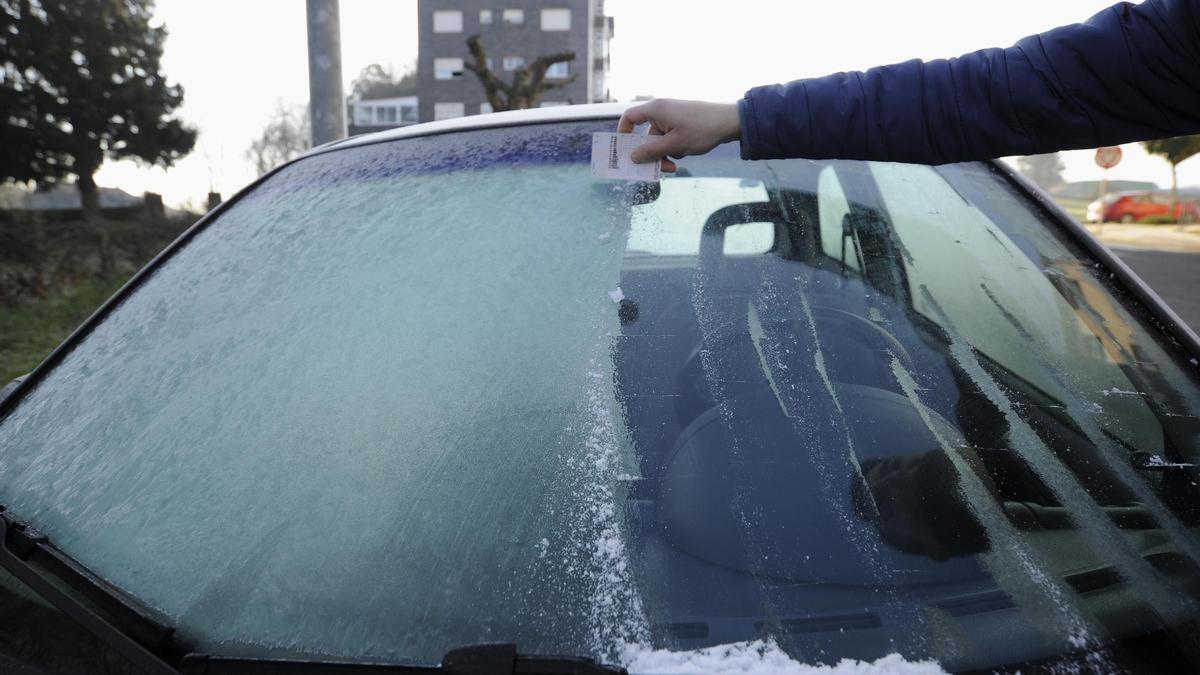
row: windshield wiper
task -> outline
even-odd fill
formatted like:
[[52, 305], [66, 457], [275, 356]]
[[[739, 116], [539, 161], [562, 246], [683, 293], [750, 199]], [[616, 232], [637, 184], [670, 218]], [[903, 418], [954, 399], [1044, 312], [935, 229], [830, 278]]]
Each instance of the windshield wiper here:
[[321, 675], [371, 673], [448, 673], [459, 675], [625, 675], [624, 668], [602, 665], [586, 657], [528, 655], [518, 654], [516, 644], [480, 644], [453, 649], [446, 654], [439, 666], [421, 666], [379, 662], [315, 661], [295, 659], [246, 658], [191, 653], [175, 639], [175, 629], [161, 616], [146, 608], [51, 544], [48, 537], [0, 505], [0, 566], [58, 610], [80, 624], [148, 674], [239, 675], [253, 673], [312, 673]]
[[589, 658], [568, 656], [523, 655], [518, 653], [516, 645], [509, 643], [473, 645], [457, 648], [447, 652], [439, 666], [414, 666], [383, 663], [316, 661], [285, 659], [260, 659], [190, 654], [183, 659], [180, 670], [185, 675], [249, 675], [253, 673], [284, 673], [299, 675], [344, 675], [402, 673], [437, 673], [457, 675], [628, 675], [624, 668], [600, 664]]
[[166, 663], [177, 649], [174, 641], [174, 630], [162, 617], [139, 605], [131, 598], [52, 545], [46, 536], [15, 516], [0, 504], [0, 565], [50, 604], [104, 641], [136, 666], [151, 674], [176, 672]]

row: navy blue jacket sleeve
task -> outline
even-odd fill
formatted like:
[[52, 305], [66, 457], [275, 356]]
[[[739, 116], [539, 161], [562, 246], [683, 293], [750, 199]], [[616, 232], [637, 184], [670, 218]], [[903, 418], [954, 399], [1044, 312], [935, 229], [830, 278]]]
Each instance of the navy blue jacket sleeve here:
[[1132, 141], [1200, 133], [1200, 0], [1149, 0], [1137, 6], [1121, 2], [1086, 21], [1026, 38], [1008, 49], [987, 49], [948, 60], [917, 61], [751, 89], [739, 103], [743, 158], [756, 159], [792, 157], [858, 159], [934, 164], [1112, 145]]

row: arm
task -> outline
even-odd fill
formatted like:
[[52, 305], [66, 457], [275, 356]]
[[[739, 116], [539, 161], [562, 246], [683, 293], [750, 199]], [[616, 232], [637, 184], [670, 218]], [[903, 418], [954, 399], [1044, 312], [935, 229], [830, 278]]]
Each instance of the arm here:
[[1138, 6], [1122, 3], [1103, 11], [1085, 22], [1025, 38], [1009, 49], [987, 49], [954, 59], [925, 62], [917, 61], [751, 89], [738, 104], [743, 157], [750, 159], [791, 157], [865, 159], [933, 164], [1106, 145], [1200, 132], [1200, 0], [1149, 0]]

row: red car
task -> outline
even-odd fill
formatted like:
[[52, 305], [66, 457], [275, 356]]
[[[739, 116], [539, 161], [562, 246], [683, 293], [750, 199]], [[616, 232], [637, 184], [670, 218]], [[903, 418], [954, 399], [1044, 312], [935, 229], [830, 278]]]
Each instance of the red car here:
[[[1092, 202], [1088, 207], [1087, 220], [1091, 222], [1113, 222], [1134, 223], [1150, 216], [1168, 215], [1171, 211], [1171, 201], [1169, 195], [1150, 192], [1123, 192], [1106, 194], [1103, 199]], [[1200, 221], [1200, 206], [1193, 202], [1181, 202], [1176, 208], [1175, 216], [1179, 222], [1192, 223]]]

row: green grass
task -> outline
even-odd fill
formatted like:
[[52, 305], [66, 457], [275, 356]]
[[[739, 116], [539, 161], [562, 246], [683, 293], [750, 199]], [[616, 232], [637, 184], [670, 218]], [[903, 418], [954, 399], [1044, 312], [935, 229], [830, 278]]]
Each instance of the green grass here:
[[1055, 198], [1056, 202], [1073, 217], [1079, 222], [1086, 222], [1086, 216], [1087, 206], [1092, 200], [1081, 199]]
[[0, 388], [16, 377], [29, 372], [37, 365], [97, 308], [120, 287], [123, 281], [81, 281], [51, 296], [10, 307], [0, 305]]

